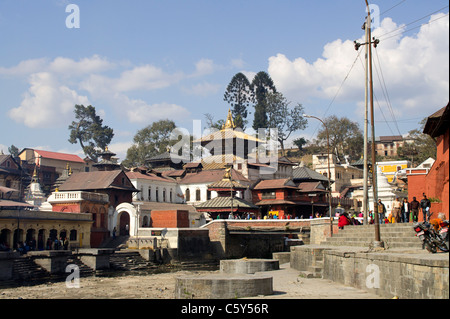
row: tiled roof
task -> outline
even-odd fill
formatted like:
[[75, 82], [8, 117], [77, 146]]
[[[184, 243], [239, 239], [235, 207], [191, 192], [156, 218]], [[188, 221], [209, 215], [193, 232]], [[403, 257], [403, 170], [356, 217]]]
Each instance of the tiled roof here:
[[44, 158], [54, 159], [57, 160], [75, 162], [84, 163], [83, 159], [76, 155], [72, 154], [61, 153], [48, 151], [38, 150], [34, 150], [34, 152], [35, 152]]
[[303, 182], [298, 185], [299, 191], [302, 192], [326, 192], [326, 190], [322, 183], [318, 181], [314, 181], [316, 182]]
[[298, 167], [293, 170], [293, 179], [304, 179], [313, 180], [328, 181], [328, 178], [321, 174], [315, 171], [310, 169], [307, 167]]
[[174, 181], [163, 177], [160, 177], [152, 173], [143, 174], [139, 172], [126, 172], [126, 176], [127, 175], [129, 179], [143, 179], [156, 181], [167, 182], [172, 182]]
[[[108, 189], [113, 188], [120, 189], [137, 192], [139, 191], [132, 185], [127, 176], [122, 170], [114, 170], [112, 171], [103, 171], [81, 172], [72, 174], [59, 188], [60, 191], [85, 190]], [[127, 179], [126, 186], [115, 182], [116, 178], [118, 178], [123, 173], [123, 177]]]
[[297, 188], [290, 178], [287, 178], [283, 179], [262, 180], [253, 188], [256, 190], [265, 189], [286, 188]]
[[[184, 178], [179, 181], [180, 184], [188, 184], [205, 183], [209, 183], [216, 182], [222, 180], [224, 174], [224, 170], [204, 170], [197, 173], [193, 173], [187, 174]], [[232, 172], [232, 176], [233, 180], [249, 182], [250, 181], [246, 178], [239, 172], [233, 169]]]
[[261, 143], [265, 142], [251, 135], [247, 134], [240, 130], [226, 129], [222, 129], [224, 130], [217, 131], [215, 132], [204, 136], [199, 139], [195, 140], [194, 143], [202, 142], [203, 144], [204, 142], [217, 141], [227, 139], [237, 138], [238, 139], [249, 140], [260, 143]]
[[211, 188], [218, 189], [231, 189], [231, 185], [233, 188], [234, 189], [243, 189], [248, 188], [237, 181], [234, 181], [236, 180], [231, 181], [227, 179], [223, 179], [223, 180], [218, 181], [209, 185], [208, 184], [208, 188], [213, 189]]
[[[202, 203], [198, 205], [196, 205], [196, 209], [200, 211], [201, 210], [203, 210], [207, 208], [211, 209], [224, 208], [231, 208], [231, 198], [227, 196], [225, 197], [224, 197], [219, 196], [212, 199]], [[243, 199], [238, 197], [234, 197], [233, 200], [233, 208], [248, 208], [257, 209], [259, 208], [255, 205]]]

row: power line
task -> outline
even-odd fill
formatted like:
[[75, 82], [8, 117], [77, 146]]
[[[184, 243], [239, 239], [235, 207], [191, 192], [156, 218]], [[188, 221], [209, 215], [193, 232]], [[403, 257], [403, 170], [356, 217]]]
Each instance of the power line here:
[[[378, 67], [381, 71], [379, 73], [377, 67], [375, 67], [378, 79], [380, 83], [381, 88], [386, 101], [386, 103], [393, 119], [399, 135], [401, 135], [396, 119], [395, 114], [393, 111], [386, 85], [381, 67], [381, 65], [376, 47], [375, 46], [375, 50], [378, 63]], [[381, 80], [380, 77], [380, 73], [381, 75]]]
[[[380, 39], [387, 35], [402, 29], [421, 20], [422, 20], [434, 14], [439, 12], [444, 9], [448, 8], [450, 6], [446, 6], [444, 7], [424, 16], [396, 29], [390, 31], [377, 37]], [[429, 24], [446, 16], [448, 16], [448, 12], [447, 14], [441, 17], [432, 20], [427, 23], [417, 26], [407, 30], [403, 30], [398, 33], [384, 39], [385, 40], [396, 36], [405, 32], [408, 32], [415, 29], [420, 27], [423, 25]]]
[[[324, 118], [326, 114], [327, 114], [331, 106], [334, 102], [336, 98], [340, 92], [344, 84], [351, 72], [359, 57], [361, 53], [361, 51], [359, 51], [349, 70], [340, 85], [340, 86], [332, 99], [323, 115]], [[318, 124], [315, 129], [312, 135], [311, 134], [311, 138], [315, 135], [317, 130], [319, 126], [319, 124]]]

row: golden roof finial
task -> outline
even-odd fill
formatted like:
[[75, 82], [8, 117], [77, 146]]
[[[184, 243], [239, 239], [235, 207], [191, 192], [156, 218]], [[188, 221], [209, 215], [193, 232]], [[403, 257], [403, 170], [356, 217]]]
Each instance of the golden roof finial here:
[[223, 129], [227, 129], [229, 128], [234, 129], [236, 127], [234, 123], [231, 111], [231, 109], [229, 109], [226, 121], [223, 127]]

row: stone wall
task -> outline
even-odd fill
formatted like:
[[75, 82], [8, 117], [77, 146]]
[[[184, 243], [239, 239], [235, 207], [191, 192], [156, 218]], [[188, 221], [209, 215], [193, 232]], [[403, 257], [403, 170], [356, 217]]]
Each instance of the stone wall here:
[[291, 267], [301, 271], [307, 271], [311, 265], [319, 260], [323, 263], [322, 278], [327, 279], [374, 293], [383, 297], [390, 298], [396, 296], [402, 299], [449, 299], [449, 265], [448, 254], [425, 255], [416, 253], [412, 254], [389, 252], [366, 252], [360, 248], [348, 249], [314, 246], [298, 246], [291, 248]]

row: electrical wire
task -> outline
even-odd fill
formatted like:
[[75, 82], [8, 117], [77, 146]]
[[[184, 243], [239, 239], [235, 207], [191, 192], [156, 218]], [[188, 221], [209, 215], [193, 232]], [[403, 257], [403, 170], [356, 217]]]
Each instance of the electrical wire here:
[[400, 32], [388, 37], [383, 39], [384, 40], [394, 37], [405, 32], [408, 32], [415, 29], [420, 27], [423, 25], [429, 24], [446, 16], [448, 16], [448, 13], [445, 15], [441, 17], [431, 20], [427, 23], [411, 28], [407, 30], [402, 30], [404, 28], [419, 21], [424, 19], [449, 7], [450, 6], [446, 6], [444, 7], [424, 16], [409, 23], [401, 26], [396, 29], [392, 30], [376, 37], [379, 39], [381, 39], [387, 35], [397, 31], [401, 30]]
[[[386, 102], [387, 105], [392, 117], [398, 133], [401, 135], [397, 122], [394, 111], [393, 112], [392, 106], [387, 89], [382, 70], [381, 65], [376, 47], [375, 46], [375, 50], [378, 64], [375, 64], [375, 70], [382, 89], [383, 94], [385, 98]], [[381, 78], [380, 80], [380, 76], [381, 74]], [[379, 68], [379, 73], [378, 71]]]
[[[329, 104], [327, 108], [322, 117], [325, 117], [329, 110], [331, 106], [334, 102], [336, 98], [340, 92], [345, 82], [348, 78], [362, 51], [358, 50], [358, 53], [350, 68], [340, 85], [333, 98]], [[315, 136], [317, 130], [320, 125], [321, 124], [318, 124], [315, 129], [313, 133], [310, 135], [311, 137]]]

